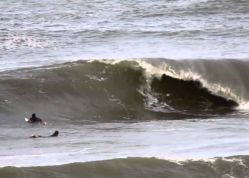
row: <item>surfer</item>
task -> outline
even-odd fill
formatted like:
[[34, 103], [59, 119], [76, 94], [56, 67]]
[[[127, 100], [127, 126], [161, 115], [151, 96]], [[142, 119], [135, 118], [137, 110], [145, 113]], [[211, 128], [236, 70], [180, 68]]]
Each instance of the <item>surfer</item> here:
[[41, 119], [37, 117], [36, 118], [36, 114], [34, 112], [30, 118], [25, 118], [25, 120], [29, 123], [38, 123], [38, 122], [43, 124], [46, 125], [46, 122], [45, 122]]
[[38, 138], [51, 137], [57, 137], [59, 135], [59, 131], [56, 130], [54, 133], [49, 136], [33, 135], [31, 135], [30, 138]]

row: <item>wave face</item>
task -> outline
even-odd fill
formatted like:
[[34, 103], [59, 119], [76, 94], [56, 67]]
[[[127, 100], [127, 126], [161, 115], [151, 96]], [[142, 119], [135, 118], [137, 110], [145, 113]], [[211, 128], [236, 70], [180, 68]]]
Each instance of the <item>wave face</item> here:
[[213, 161], [187, 161], [175, 162], [164, 160], [157, 159], [153, 158], [136, 158], [116, 159], [112, 160], [102, 161], [83, 163], [75, 163], [66, 165], [58, 166], [19, 168], [10, 167], [0, 168], [0, 177], [6, 178], [4, 177], [18, 178], [22, 177], [31, 178], [36, 178], [45, 177], [50, 178], [59, 177], [76, 178], [81, 177], [94, 178], [99, 177], [120, 178], [133, 177], [131, 178], [140, 177], [149, 178], [153, 177], [162, 178], [168, 177], [169, 178], [199, 178], [203, 177], [222, 178], [230, 177], [237, 178], [247, 177], [249, 173], [249, 156], [235, 156], [237, 157], [222, 158], [218, 158]]
[[249, 90], [249, 85], [247, 81], [249, 77], [249, 62], [230, 60], [209, 61], [207, 60], [198, 61], [184, 60], [178, 61], [162, 59], [145, 59], [143, 60], [134, 60], [124, 61], [106, 60], [80, 61], [37, 68], [27, 68], [14, 71], [2, 72], [0, 83], [1, 92], [0, 99], [0, 110], [2, 114], [9, 115], [13, 118], [23, 112], [30, 113], [36, 112], [53, 117], [59, 117], [79, 119], [95, 119], [99, 120], [114, 119], [178, 119], [195, 115], [200, 116], [233, 112], [249, 99], [249, 95], [245, 91]]

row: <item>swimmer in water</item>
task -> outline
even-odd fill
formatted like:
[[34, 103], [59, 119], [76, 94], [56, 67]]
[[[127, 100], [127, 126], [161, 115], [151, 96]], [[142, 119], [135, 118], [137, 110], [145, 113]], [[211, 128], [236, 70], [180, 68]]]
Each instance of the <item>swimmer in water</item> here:
[[34, 112], [31, 117], [28, 119], [27, 120], [28, 123], [43, 123], [41, 124], [46, 125], [46, 122], [45, 122], [41, 119], [37, 117], [36, 118], [36, 114]]
[[52, 135], [48, 136], [35, 135], [31, 135], [30, 138], [39, 138], [52, 137], [57, 137], [59, 135], [59, 131], [56, 130]]

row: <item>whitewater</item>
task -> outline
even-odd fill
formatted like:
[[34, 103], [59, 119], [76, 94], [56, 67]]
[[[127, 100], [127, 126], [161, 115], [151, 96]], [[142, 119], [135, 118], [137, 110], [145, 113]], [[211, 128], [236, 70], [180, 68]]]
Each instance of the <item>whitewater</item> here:
[[[58, 177], [76, 178], [81, 177], [183, 177], [242, 178], [249, 176], [249, 93], [249, 52], [249, 2], [245, 0], [157, 0], [153, 1], [145, 0], [128, 1], [114, 0], [65, 0], [43, 1], [29, 0], [21, 1], [8, 0], [0, 2], [0, 154], [0, 178], [26, 177], [30, 178], [49, 177], [53, 178]], [[47, 125], [26, 123], [23, 118], [28, 117], [33, 113], [45, 120]], [[28, 138], [33, 134], [48, 136], [56, 130], [61, 132], [57, 138]]]

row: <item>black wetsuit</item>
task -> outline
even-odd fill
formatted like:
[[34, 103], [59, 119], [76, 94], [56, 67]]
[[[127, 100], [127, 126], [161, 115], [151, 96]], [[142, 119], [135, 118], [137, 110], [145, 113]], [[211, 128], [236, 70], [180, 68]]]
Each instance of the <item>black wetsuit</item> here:
[[31, 117], [30, 119], [29, 117], [29, 122], [33, 123], [34, 122], [42, 122], [42, 119], [35, 117]]

